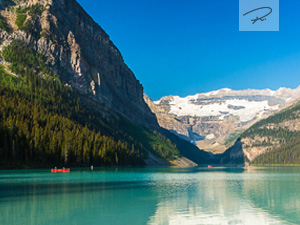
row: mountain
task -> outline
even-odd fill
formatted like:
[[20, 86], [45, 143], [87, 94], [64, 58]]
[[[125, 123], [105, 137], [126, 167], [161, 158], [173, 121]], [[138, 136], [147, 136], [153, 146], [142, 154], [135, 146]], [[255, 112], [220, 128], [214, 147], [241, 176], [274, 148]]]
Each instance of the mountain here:
[[[0, 167], [6, 168], [13, 167], [85, 166], [92, 164], [96, 166], [117, 165], [167, 165], [179, 163], [187, 165], [204, 161], [211, 156], [199, 149], [158, 126], [156, 117], [151, 111], [143, 99], [143, 87], [125, 63], [119, 51], [99, 25], [89, 16], [75, 0], [0, 0], [0, 48], [1, 52], [0, 63]], [[189, 160], [182, 157], [186, 156]]]
[[300, 164], [300, 102], [297, 102], [273, 115], [254, 124], [241, 135], [240, 138], [242, 145], [242, 150], [249, 161], [254, 164]]
[[159, 100], [153, 102], [148, 96], [144, 95], [145, 100], [152, 111], [157, 116], [158, 122], [161, 126], [176, 134], [180, 137], [188, 141], [197, 145], [200, 149], [204, 149], [216, 153], [221, 153], [225, 151], [242, 132], [256, 122], [271, 115], [295, 101], [300, 95], [300, 87], [295, 89], [281, 88], [275, 91], [267, 89], [261, 90], [250, 89], [237, 91], [226, 88], [206, 93], [202, 93], [187, 97], [171, 96], [163, 97]]
[[6, 18], [9, 25], [11, 25], [12, 32], [1, 31], [2, 45], [7, 45], [10, 39], [17, 39], [22, 40], [31, 45], [39, 52], [43, 52], [47, 59], [47, 64], [60, 78], [63, 82], [78, 90], [81, 94], [86, 95], [92, 98], [100, 104], [104, 104], [109, 107], [125, 115], [136, 122], [148, 125], [156, 125], [156, 119], [143, 100], [143, 87], [125, 63], [119, 51], [104, 31], [81, 7], [75, 0], [41, 0], [13, 1], [7, 0], [1, 2], [2, 13], [2, 17]]

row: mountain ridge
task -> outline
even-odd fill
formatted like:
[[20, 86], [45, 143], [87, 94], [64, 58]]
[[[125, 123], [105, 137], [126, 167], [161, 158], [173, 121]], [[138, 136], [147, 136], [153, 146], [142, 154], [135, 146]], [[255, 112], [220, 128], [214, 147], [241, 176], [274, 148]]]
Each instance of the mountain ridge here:
[[286, 88], [280, 88], [274, 91], [269, 89], [255, 90], [257, 89], [236, 90], [232, 90], [228, 88], [224, 88], [219, 90], [182, 97], [176, 96], [166, 96], [157, 101], [152, 102], [150, 98], [144, 95], [145, 100], [151, 109], [156, 115], [161, 126], [175, 133], [182, 138], [196, 144], [199, 148], [211, 151], [217, 153], [223, 153], [236, 137], [242, 132], [256, 122], [278, 111], [295, 101], [300, 95], [300, 86], [294, 89]]
[[[110, 39], [103, 29], [91, 18], [75, 0], [69, 1], [63, 0], [57, 1], [53, 0], [31, 1], [9, 1], [11, 6], [2, 12], [2, 16], [6, 19], [13, 29], [9, 32], [1, 30], [0, 37], [3, 41], [0, 45], [5, 46], [9, 44], [11, 39], [17, 39], [22, 40], [31, 45], [38, 51], [44, 53], [47, 59], [47, 64], [53, 71], [59, 75], [61, 80], [65, 83], [76, 89], [84, 95], [88, 95], [95, 100], [119, 112], [143, 125], [158, 127], [155, 117], [144, 102], [143, 97], [143, 87], [125, 63], [120, 52]], [[15, 24], [14, 19], [22, 21]], [[19, 11], [17, 7], [21, 7]]]
[[300, 146], [299, 142], [300, 134], [300, 104], [299, 99], [294, 103], [271, 116], [256, 123], [242, 133], [240, 139], [242, 143], [242, 150], [247, 158], [252, 164], [269, 165], [296, 165], [300, 164]]
[[[160, 162], [164, 165], [195, 165], [193, 161], [204, 163], [210, 156], [206, 153], [199, 151], [196, 147], [159, 127], [156, 117], [151, 111], [143, 99], [143, 87], [125, 63], [119, 51], [103, 30], [82, 8], [75, 0], [28, 0], [0, 1], [0, 99], [1, 103], [0, 112], [0, 153], [1, 157], [0, 168], [46, 167], [53, 166], [87, 166], [91, 164], [98, 166], [142, 165]], [[189, 159], [185, 161], [184, 156]]]

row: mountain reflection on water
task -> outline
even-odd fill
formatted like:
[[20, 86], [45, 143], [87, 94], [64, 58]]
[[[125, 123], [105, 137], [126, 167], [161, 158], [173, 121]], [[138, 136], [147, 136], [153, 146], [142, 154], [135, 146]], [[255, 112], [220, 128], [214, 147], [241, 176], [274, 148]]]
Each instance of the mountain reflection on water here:
[[0, 207], [1, 213], [0, 224], [131, 224], [265, 224], [300, 224], [300, 218], [299, 213], [300, 209], [300, 168], [279, 168], [215, 168], [211, 169], [203, 168], [115, 168], [106, 169], [102, 168], [92, 172], [85, 170], [73, 171], [69, 174], [52, 174], [47, 171], [40, 170], [30, 171], [0, 171]]

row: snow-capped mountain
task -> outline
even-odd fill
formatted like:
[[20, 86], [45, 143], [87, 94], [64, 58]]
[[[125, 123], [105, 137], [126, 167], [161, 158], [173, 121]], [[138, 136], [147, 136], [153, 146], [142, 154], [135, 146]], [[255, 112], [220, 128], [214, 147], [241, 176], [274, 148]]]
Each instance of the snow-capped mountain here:
[[300, 85], [297, 89], [281, 88], [275, 91], [268, 89], [260, 90], [250, 89], [237, 91], [226, 88], [206, 93], [201, 93], [191, 96], [184, 97], [174, 96], [170, 96], [164, 97], [157, 101], [153, 102], [146, 96], [144, 97], [150, 108], [156, 115], [161, 126], [194, 143], [201, 149], [210, 150], [214, 152], [222, 152], [234, 137], [247, 128], [255, 122], [265, 117], [274, 113], [293, 102], [300, 97]]

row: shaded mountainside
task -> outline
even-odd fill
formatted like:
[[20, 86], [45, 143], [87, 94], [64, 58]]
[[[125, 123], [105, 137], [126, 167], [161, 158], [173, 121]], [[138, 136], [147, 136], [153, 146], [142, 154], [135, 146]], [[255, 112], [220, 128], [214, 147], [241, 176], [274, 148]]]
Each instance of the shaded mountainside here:
[[156, 116], [160, 125], [165, 128], [176, 134], [180, 137], [193, 143], [202, 149], [216, 153], [221, 153], [225, 151], [242, 132], [261, 119], [273, 114], [294, 101], [300, 96], [300, 87], [295, 89], [281, 88], [276, 91], [267, 89], [263, 90], [256, 90], [252, 89], [237, 91], [226, 88], [206, 93], [202, 93], [187, 97], [171, 96], [164, 97], [159, 100], [154, 102], [148, 97], [144, 96], [146, 102]]
[[[205, 163], [211, 159], [211, 155], [202, 151], [190, 143], [179, 138], [168, 131], [160, 128], [154, 115], [143, 100], [143, 87], [136, 79], [134, 75], [124, 62], [119, 51], [110, 40], [108, 36], [84, 11], [75, 0], [44, 0], [12, 1], [0, 1], [0, 38], [1, 42], [0, 75], [0, 142], [1, 168], [18, 167], [79, 166], [87, 166], [92, 164], [96, 166], [117, 165], [143, 165], [151, 160], [166, 165], [179, 159], [183, 156], [197, 163]], [[189, 160], [180, 160], [184, 162], [189, 164]]]
[[18, 0], [14, 1], [1, 1], [1, 19], [2, 23], [11, 26], [7, 30], [3, 24], [0, 34], [2, 45], [8, 45], [11, 39], [17, 39], [22, 40], [33, 46], [34, 49], [45, 54], [47, 66], [58, 75], [62, 82], [67, 84], [76, 89], [82, 94], [88, 96], [99, 103], [102, 103], [135, 121], [141, 124], [152, 126], [157, 126], [156, 118], [151, 112], [143, 100], [143, 87], [125, 63], [119, 51], [104, 31], [82, 8], [75, 0]]
[[240, 137], [243, 144], [243, 151], [252, 164], [300, 164], [300, 102], [298, 102], [269, 117], [258, 122], [245, 131]]
[[1, 164], [5, 167], [21, 167], [25, 165], [32, 167], [44, 167], [57, 165], [74, 166], [86, 166], [92, 164], [96, 166], [117, 165], [143, 165], [149, 151], [160, 159], [167, 163], [180, 155], [176, 146], [162, 134], [134, 123], [120, 114], [108, 110], [105, 115], [97, 110], [82, 103], [81, 96], [78, 91], [67, 86], [63, 86], [58, 77], [50, 71], [43, 62], [45, 58], [23, 42], [14, 41], [2, 51], [2, 55], [6, 61], [11, 63], [9, 67], [14, 74], [7, 73], [5, 68], [1, 65], [0, 76], [0, 146]]

